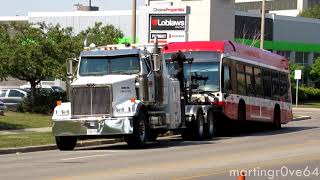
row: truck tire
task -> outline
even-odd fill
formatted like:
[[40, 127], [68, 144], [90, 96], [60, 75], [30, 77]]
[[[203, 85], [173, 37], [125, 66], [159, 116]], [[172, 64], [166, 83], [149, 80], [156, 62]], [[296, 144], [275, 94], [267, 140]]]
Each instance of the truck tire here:
[[196, 120], [194, 122], [194, 132], [193, 134], [196, 140], [203, 140], [204, 136], [204, 118], [202, 110], [199, 110], [197, 113]]
[[204, 128], [205, 128], [205, 137], [209, 139], [211, 139], [216, 135], [217, 129], [217, 124], [216, 119], [213, 114], [212, 110], [209, 110], [207, 114], [207, 122]]
[[148, 141], [151, 142], [155, 142], [158, 136], [158, 133], [154, 132], [149, 132], [148, 137]]
[[147, 141], [148, 133], [148, 129], [147, 118], [144, 112], [139, 112], [138, 116], [136, 116], [133, 120], [133, 134], [129, 135], [124, 138], [127, 144], [131, 147], [140, 147], [144, 145]]
[[56, 144], [59, 150], [64, 151], [70, 151], [74, 149], [76, 145], [77, 141], [77, 137], [71, 136], [56, 136], [55, 139], [56, 140]]

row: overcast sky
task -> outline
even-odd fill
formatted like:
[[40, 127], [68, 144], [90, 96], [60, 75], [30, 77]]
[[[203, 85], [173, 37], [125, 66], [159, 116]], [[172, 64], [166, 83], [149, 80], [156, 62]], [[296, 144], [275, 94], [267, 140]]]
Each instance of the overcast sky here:
[[[88, 5], [89, 0], [0, 0], [0, 16], [10, 16], [21, 15], [19, 16], [27, 15], [28, 12], [37, 12], [58, 11], [71, 11], [77, 9], [73, 5], [77, 3]], [[131, 4], [132, 0], [92, 0], [92, 6], [99, 6], [101, 10], [127, 10], [131, 8]], [[137, 0], [138, 5], [142, 5], [145, 0]]]

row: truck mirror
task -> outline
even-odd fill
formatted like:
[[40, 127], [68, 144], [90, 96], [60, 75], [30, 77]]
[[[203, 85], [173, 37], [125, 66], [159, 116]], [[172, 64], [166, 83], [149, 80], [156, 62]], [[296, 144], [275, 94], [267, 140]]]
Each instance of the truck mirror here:
[[68, 58], [66, 63], [67, 67], [67, 75], [71, 76], [73, 73], [73, 58]]
[[161, 67], [161, 64], [159, 54], [153, 54], [153, 67], [154, 65], [153, 70], [155, 71], [159, 71]]

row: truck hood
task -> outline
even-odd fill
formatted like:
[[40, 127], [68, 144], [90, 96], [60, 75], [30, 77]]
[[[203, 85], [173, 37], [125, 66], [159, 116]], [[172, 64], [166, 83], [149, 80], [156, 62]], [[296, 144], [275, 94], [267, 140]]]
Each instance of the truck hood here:
[[91, 76], [79, 77], [70, 85], [74, 86], [78, 86], [90, 84], [94, 84], [93, 83], [97, 85], [102, 84], [100, 85], [109, 84], [114, 84], [118, 82], [126, 81], [131, 79], [135, 79], [137, 75], [106, 75], [104, 76]]

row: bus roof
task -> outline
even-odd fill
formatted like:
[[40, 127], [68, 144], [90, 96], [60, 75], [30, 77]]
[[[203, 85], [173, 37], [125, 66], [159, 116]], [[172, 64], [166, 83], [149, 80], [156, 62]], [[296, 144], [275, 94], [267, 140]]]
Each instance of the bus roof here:
[[179, 42], [175, 42], [165, 45], [162, 51], [164, 53], [172, 53], [180, 51], [182, 52], [195, 51], [213, 51], [221, 53], [230, 56], [242, 59], [247, 60], [253, 61], [257, 63], [261, 63], [266, 65], [275, 67], [287, 70], [289, 69], [289, 65], [288, 61], [285, 57], [272, 53], [268, 51], [257, 48], [244, 45], [230, 41], [199, 41]]

